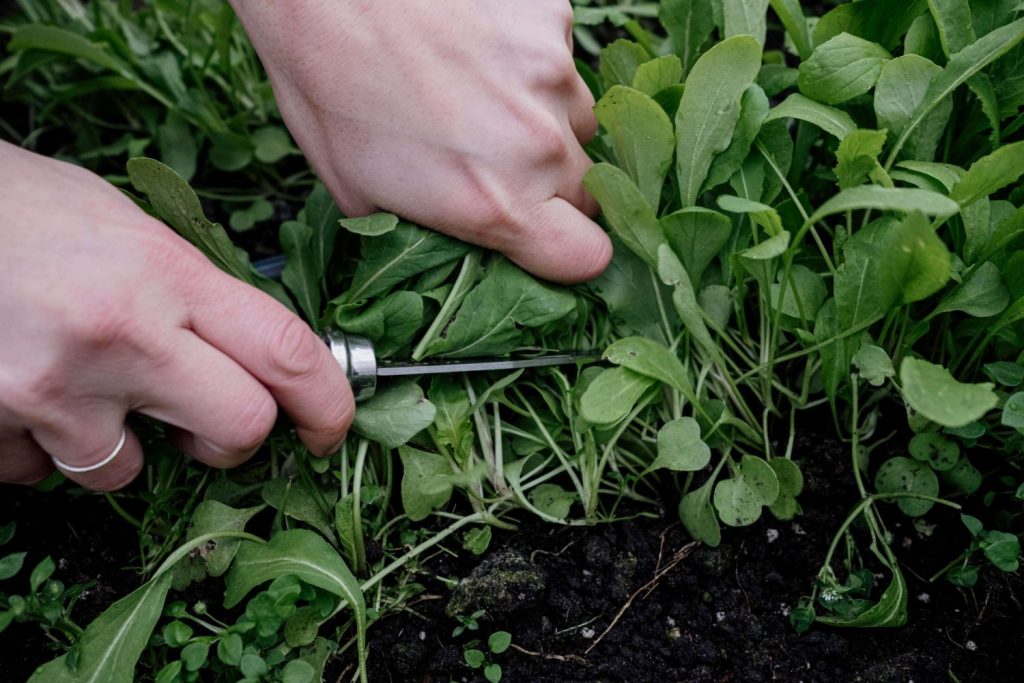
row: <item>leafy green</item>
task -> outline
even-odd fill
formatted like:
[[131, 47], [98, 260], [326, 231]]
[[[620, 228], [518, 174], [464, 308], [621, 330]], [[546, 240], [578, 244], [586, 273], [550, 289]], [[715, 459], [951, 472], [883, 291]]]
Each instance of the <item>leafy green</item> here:
[[998, 397], [992, 390], [993, 385], [989, 383], [967, 384], [957, 382], [946, 368], [916, 358], [908, 357], [903, 360], [900, 370], [900, 378], [903, 385], [903, 393], [908, 405], [925, 417], [945, 427], [962, 427], [982, 417], [998, 404]]
[[844, 102], [871, 89], [877, 82], [884, 64], [892, 58], [888, 51], [877, 44], [844, 32], [817, 46], [809, 59], [800, 65], [798, 85], [803, 94], [822, 103], [831, 105]]
[[436, 413], [436, 408], [424, 395], [418, 384], [409, 380], [396, 382], [378, 390], [370, 400], [362, 404], [351, 427], [358, 433], [380, 443], [388, 448], [395, 448], [405, 443], [422, 430], [432, 424]]

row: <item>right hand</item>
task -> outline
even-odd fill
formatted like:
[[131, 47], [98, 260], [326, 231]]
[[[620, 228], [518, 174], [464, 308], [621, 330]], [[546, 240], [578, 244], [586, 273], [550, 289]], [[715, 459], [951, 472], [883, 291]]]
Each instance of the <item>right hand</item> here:
[[[0, 360], [0, 482], [31, 484], [52, 472], [51, 455], [76, 468], [101, 461], [117, 444], [128, 413], [141, 413], [161, 420], [173, 429], [178, 446], [194, 457], [214, 467], [231, 467], [247, 460], [256, 450], [275, 424], [278, 402], [296, 423], [299, 435], [314, 454], [325, 455], [339, 447], [355, 412], [353, 398], [342, 371], [325, 346], [305, 323], [264, 293], [223, 273], [187, 242], [141, 210], [115, 188], [86, 170], [39, 156], [0, 141]], [[119, 456], [99, 470], [67, 476], [88, 488], [108, 491], [128, 484], [142, 468], [141, 446], [130, 430]]]

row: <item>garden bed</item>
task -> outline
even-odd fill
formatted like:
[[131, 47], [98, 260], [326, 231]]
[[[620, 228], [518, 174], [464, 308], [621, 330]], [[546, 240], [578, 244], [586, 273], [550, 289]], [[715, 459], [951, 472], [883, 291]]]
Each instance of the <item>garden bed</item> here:
[[[924, 580], [950, 560], [949, 549], [965, 543], [898, 519], [892, 528], [911, 592], [909, 624], [899, 629], [838, 630], [819, 626], [799, 636], [789, 624], [788, 613], [812, 583], [833, 532], [857, 498], [848, 469], [845, 445], [806, 436], [796, 447], [807, 478], [803, 514], [786, 523], [769, 518], [730, 534], [719, 548], [694, 546], [674, 516], [590, 527], [554, 527], [528, 520], [519, 531], [498, 534], [484, 557], [475, 557], [455, 546], [424, 563], [419, 579], [427, 590], [403, 612], [384, 618], [369, 628], [369, 671], [371, 681], [484, 680], [465, 664], [463, 650], [499, 628], [512, 634], [512, 648], [492, 660], [501, 664], [505, 681], [918, 681], [1003, 681], [1012, 679], [1024, 664], [1019, 644], [1023, 586], [1019, 577], [987, 568], [974, 590], [957, 589], [947, 582]], [[0, 518], [19, 519], [20, 548], [29, 551], [29, 562], [51, 553], [59, 562], [59, 577], [68, 582], [94, 582], [75, 607], [74, 618], [84, 624], [138, 583], [131, 568], [138, 551], [131, 528], [100, 497], [42, 494], [9, 487], [0, 498]], [[14, 625], [5, 635], [5, 655], [0, 660], [0, 679], [21, 680], [54, 655], [34, 625]], [[452, 636], [459, 622], [445, 612], [455, 595], [465, 614], [485, 608], [476, 630]], [[355, 668], [354, 657], [343, 656], [331, 661], [325, 681], [348, 680]], [[216, 590], [204, 596], [196, 583], [184, 597], [220, 602]], [[443, 580], [463, 580], [455, 591]]]

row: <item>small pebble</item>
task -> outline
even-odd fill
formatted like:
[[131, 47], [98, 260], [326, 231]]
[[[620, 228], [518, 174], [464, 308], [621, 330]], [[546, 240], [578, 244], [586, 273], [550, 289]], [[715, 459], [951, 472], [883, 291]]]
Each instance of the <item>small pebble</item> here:
[[418, 636], [421, 641], [425, 641], [427, 636], [426, 632], [424, 631], [420, 631], [418, 635]]
[[976, 643], [972, 640], [968, 640], [965, 644], [966, 649], [967, 649], [972, 652], [977, 651], [978, 647]]
[[799, 536], [805, 536], [806, 532], [800, 524], [795, 523], [792, 525], [792, 529], [795, 534]]
[[784, 617], [788, 617], [792, 609], [789, 605], [785, 603], [780, 603], [780, 612]]
[[586, 639], [592, 639], [596, 634], [596, 629], [589, 627], [583, 627], [581, 630], [581, 635]]
[[767, 541], [769, 544], [775, 542], [779, 538], [780, 534], [777, 529], [770, 528], [766, 530]]
[[924, 604], [928, 604], [930, 601], [930, 594], [922, 592], [917, 596], [917, 600]]
[[720, 622], [724, 621], [726, 617], [726, 613], [723, 611], [718, 611], [715, 615], [716, 621], [720, 623]]

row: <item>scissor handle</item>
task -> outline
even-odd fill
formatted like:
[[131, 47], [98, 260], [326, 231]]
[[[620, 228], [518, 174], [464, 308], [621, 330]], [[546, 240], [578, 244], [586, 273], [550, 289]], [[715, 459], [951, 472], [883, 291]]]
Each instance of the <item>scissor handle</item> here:
[[320, 336], [328, 346], [333, 356], [346, 375], [356, 401], [361, 401], [371, 398], [375, 392], [377, 380], [377, 360], [372, 342], [366, 338], [354, 335], [347, 335], [340, 331], [328, 328], [323, 331]]

